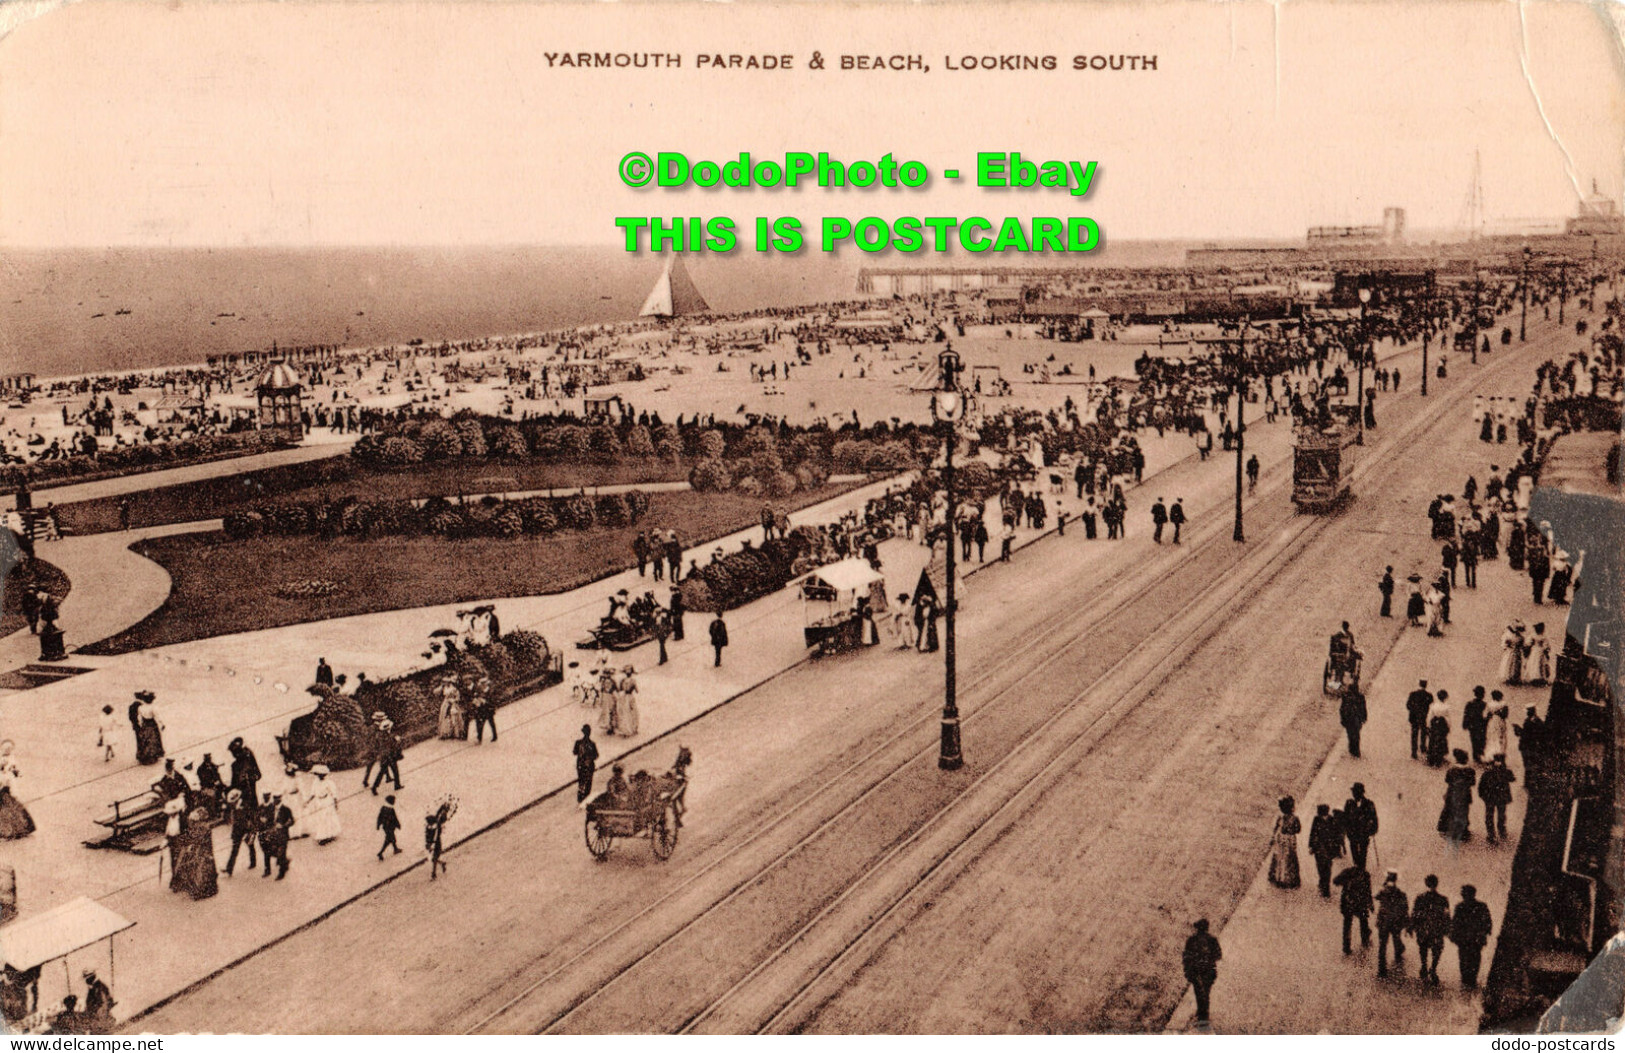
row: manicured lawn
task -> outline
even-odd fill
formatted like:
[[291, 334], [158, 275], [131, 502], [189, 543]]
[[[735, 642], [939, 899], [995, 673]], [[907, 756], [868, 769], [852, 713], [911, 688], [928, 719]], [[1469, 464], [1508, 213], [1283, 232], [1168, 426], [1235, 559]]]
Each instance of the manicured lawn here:
[[21, 599], [25, 588], [46, 591], [60, 599], [66, 596], [72, 587], [69, 579], [57, 566], [40, 559], [32, 559], [20, 564], [5, 578], [3, 596], [0, 600], [0, 636], [8, 635], [26, 626], [26, 620], [22, 613]]
[[[227, 512], [271, 501], [331, 500], [350, 495], [365, 500], [420, 498], [509, 490], [520, 491], [686, 480], [688, 467], [654, 459], [605, 465], [557, 463], [529, 459], [511, 462], [496, 460], [442, 462], [397, 468], [370, 468], [353, 464], [345, 454], [330, 458], [164, 487], [128, 495], [131, 528], [138, 528], [219, 518]], [[58, 506], [59, 521], [65, 533], [80, 535], [119, 530], [117, 498], [105, 498]]]
[[[357, 614], [500, 597], [548, 594], [570, 590], [634, 565], [631, 544], [638, 527], [558, 533], [548, 538], [446, 540], [438, 538], [325, 539], [317, 537], [269, 537], [235, 541], [220, 533], [179, 535], [138, 542], [134, 549], [165, 567], [174, 581], [170, 597], [160, 609], [132, 628], [83, 650], [92, 654], [113, 654], [214, 636]], [[762, 500], [734, 494], [679, 492], [651, 494], [651, 508], [641, 527], [675, 528], [690, 548], [758, 523]], [[324, 597], [288, 598], [278, 591], [299, 579], [337, 582], [340, 591]], [[797, 509], [833, 497], [851, 486], [831, 485], [776, 503]]]

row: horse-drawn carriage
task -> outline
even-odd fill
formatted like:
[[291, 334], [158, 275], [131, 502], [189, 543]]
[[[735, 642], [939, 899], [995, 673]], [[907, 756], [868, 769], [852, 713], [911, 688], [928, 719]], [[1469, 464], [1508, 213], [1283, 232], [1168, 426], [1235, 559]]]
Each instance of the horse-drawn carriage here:
[[613, 778], [610, 787], [587, 805], [584, 831], [586, 846], [597, 861], [606, 859], [614, 840], [648, 836], [653, 854], [658, 860], [665, 861], [672, 855], [679, 839], [687, 784], [686, 770], [692, 758], [687, 747], [680, 747], [675, 764], [669, 772], [657, 777], [641, 770], [619, 787]]
[[655, 638], [657, 631], [657, 619], [661, 616], [658, 608], [642, 600], [627, 600], [625, 589], [611, 599], [611, 612], [600, 620], [598, 625], [589, 629], [587, 637], [577, 642], [576, 648], [590, 650], [597, 649], [621, 652], [630, 650]]

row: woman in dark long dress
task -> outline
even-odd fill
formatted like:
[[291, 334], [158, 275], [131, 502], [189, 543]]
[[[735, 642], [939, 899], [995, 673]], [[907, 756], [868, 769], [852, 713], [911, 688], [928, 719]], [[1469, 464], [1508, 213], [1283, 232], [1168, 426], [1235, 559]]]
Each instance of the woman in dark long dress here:
[[143, 765], [157, 764], [163, 757], [165, 752], [162, 737], [163, 725], [156, 715], [152, 704], [155, 697], [151, 692], [142, 692], [138, 697], [142, 703], [138, 709], [135, 729], [136, 739], [136, 760]]
[[1451, 841], [1462, 842], [1470, 839], [1470, 817], [1473, 789], [1476, 782], [1476, 772], [1468, 764], [1468, 754], [1462, 750], [1455, 750], [1454, 754], [1455, 764], [1446, 774], [1446, 790], [1439, 828]]
[[1439, 767], [1444, 765], [1449, 754], [1449, 744], [1450, 723], [1448, 717], [1448, 704], [1442, 699], [1437, 699], [1431, 707], [1428, 715], [1426, 761], [1429, 766]]
[[1282, 888], [1297, 888], [1301, 885], [1300, 869], [1297, 851], [1297, 838], [1301, 830], [1301, 821], [1295, 814], [1295, 800], [1289, 796], [1279, 799], [1278, 804], [1281, 814], [1277, 819], [1272, 834], [1272, 850], [1269, 874], [1270, 883]]
[[213, 828], [206, 811], [199, 807], [188, 816], [176, 815], [181, 820], [179, 832], [171, 837], [172, 865], [171, 890], [185, 892], [195, 900], [212, 897], [218, 893], [217, 872], [212, 838]]
[[15, 786], [19, 773], [12, 757], [14, 745], [10, 740], [0, 741], [0, 840], [20, 839], [29, 835], [35, 830], [35, 825], [28, 811], [16, 797]]

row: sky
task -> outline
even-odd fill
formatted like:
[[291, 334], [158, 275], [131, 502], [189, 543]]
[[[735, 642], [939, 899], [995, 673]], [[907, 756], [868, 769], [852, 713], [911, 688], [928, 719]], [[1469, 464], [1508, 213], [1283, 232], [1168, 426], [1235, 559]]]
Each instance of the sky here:
[[[1449, 228], [1464, 220], [1477, 152], [1487, 219], [1568, 217], [1592, 181], [1617, 201], [1625, 155], [1625, 86], [1615, 28], [1584, 3], [1163, 2], [1066, 4], [352, 3], [81, 0], [23, 22], [0, 41], [0, 247], [617, 244], [616, 216], [731, 216], [744, 228], [758, 216], [1093, 216], [1110, 239], [1300, 238], [1308, 225], [1378, 223], [1384, 205], [1406, 207], [1411, 228]], [[632, 190], [619, 183], [616, 165], [627, 151], [679, 150], [694, 159], [767, 158], [798, 149], [869, 161], [886, 154], [971, 171], [977, 151], [1018, 151], [1032, 159], [1098, 162], [1092, 193], [994, 191], [935, 177], [925, 190]], [[682, 55], [678, 69], [550, 69], [546, 55], [584, 50]], [[1055, 71], [946, 70], [949, 56], [1055, 55]], [[790, 71], [696, 69], [698, 53], [791, 55]], [[930, 72], [839, 70], [840, 55], [919, 55]], [[1072, 70], [1073, 55], [1156, 55], [1156, 70]]]

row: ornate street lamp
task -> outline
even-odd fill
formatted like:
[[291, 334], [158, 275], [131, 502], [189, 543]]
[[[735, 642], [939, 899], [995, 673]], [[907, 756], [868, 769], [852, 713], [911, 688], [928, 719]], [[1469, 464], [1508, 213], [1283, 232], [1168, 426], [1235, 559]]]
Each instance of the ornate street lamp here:
[[966, 415], [967, 397], [960, 389], [959, 376], [963, 369], [962, 359], [948, 342], [938, 356], [938, 386], [931, 403], [933, 419], [945, 437], [944, 484], [946, 494], [945, 671], [945, 693], [941, 724], [941, 745], [938, 767], [944, 770], [956, 770], [963, 766], [960, 738], [960, 725], [956, 696], [956, 544], [954, 535], [957, 512], [953, 459], [958, 424]]
[[1358, 383], [1357, 402], [1358, 430], [1357, 444], [1364, 445], [1365, 425], [1365, 386], [1364, 382], [1368, 336], [1367, 309], [1372, 297], [1372, 289], [1363, 285], [1357, 290], [1361, 306], [1359, 347], [1357, 351], [1358, 359]]
[[1247, 386], [1246, 334], [1250, 323], [1250, 316], [1244, 316], [1235, 352], [1233, 383], [1237, 399], [1236, 422], [1236, 460], [1233, 541], [1244, 542], [1242, 485], [1244, 468], [1245, 430], [1244, 415]]

